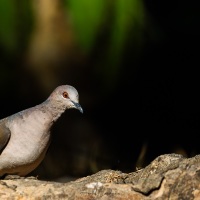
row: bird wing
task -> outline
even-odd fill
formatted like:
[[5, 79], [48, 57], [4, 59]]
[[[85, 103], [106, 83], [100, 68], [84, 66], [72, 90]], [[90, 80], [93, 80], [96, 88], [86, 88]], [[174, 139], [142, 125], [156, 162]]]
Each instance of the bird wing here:
[[11, 133], [9, 128], [7, 126], [6, 128], [5, 121], [3, 120], [1, 121], [0, 122], [0, 153], [2, 152], [9, 140]]

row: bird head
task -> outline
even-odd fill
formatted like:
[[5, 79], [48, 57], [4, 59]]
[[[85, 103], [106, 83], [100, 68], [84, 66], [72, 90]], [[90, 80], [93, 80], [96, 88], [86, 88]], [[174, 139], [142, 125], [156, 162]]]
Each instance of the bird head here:
[[60, 85], [62, 86], [58, 86], [51, 94], [48, 99], [56, 103], [57, 104], [61, 105], [63, 108], [68, 109], [73, 108], [78, 109], [82, 114], [83, 112], [83, 110], [80, 104], [79, 103], [79, 96], [77, 90], [73, 87], [69, 85]]

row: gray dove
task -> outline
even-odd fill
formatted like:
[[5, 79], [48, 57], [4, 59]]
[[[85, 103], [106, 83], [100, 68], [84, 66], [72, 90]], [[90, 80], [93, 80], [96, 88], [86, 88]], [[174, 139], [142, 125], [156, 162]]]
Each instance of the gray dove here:
[[79, 103], [79, 98], [77, 90], [73, 87], [69, 85], [61, 85], [56, 88], [51, 94], [46, 101], [40, 104], [12, 115], [6, 118], [0, 120], [0, 177], [7, 175], [12, 175], [25, 176], [35, 169], [39, 165], [43, 159], [49, 146], [51, 136], [50, 131], [52, 126], [65, 110], [73, 108], [78, 109], [82, 113], [84, 113]]

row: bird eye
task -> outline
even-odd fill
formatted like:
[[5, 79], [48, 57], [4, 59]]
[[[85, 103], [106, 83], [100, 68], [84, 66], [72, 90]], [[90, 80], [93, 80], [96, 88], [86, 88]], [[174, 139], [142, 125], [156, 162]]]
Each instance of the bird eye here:
[[69, 98], [69, 96], [67, 92], [63, 92], [63, 97], [65, 98]]

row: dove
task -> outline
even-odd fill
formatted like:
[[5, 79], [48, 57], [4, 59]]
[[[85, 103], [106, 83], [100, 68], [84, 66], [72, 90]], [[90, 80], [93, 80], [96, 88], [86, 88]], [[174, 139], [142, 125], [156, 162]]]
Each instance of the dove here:
[[67, 85], [61, 85], [56, 88], [45, 101], [40, 104], [7, 117], [0, 120], [0, 177], [8, 175], [26, 176], [36, 168], [37, 168], [44, 158], [51, 141], [51, 127], [64, 112], [68, 109], [77, 109], [83, 114], [83, 110], [79, 102], [79, 96], [77, 90], [73, 86]]

